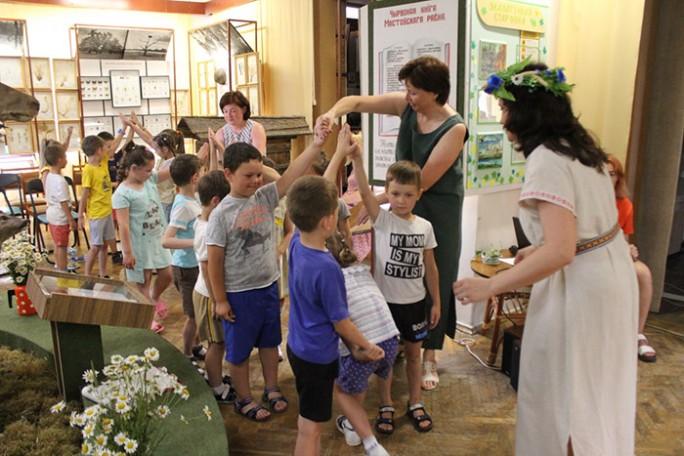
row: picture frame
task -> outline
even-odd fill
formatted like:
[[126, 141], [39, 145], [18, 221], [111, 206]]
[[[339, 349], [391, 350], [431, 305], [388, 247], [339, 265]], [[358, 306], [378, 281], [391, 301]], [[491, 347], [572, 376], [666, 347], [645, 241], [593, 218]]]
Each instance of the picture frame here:
[[141, 92], [142, 99], [166, 99], [170, 98], [170, 80], [169, 76], [140, 76]]
[[259, 69], [258, 60], [258, 55], [255, 51], [255, 53], [251, 53], [247, 54], [247, 64], [246, 62], [247, 70], [247, 82], [251, 84], [259, 83], [260, 81]]
[[76, 26], [76, 37], [79, 60], [90, 59], [119, 59], [123, 58], [124, 50], [124, 45], [126, 42], [128, 30], [124, 28], [92, 27], [91, 26]]
[[532, 61], [541, 61], [540, 55], [540, 51], [538, 47], [529, 46], [525, 45], [517, 45], [517, 55], [518, 61], [522, 61], [530, 57], [532, 58]]
[[111, 100], [111, 85], [110, 78], [105, 76], [89, 76], [80, 78], [81, 94], [83, 101], [92, 101]]
[[76, 61], [72, 59], [52, 59], [55, 89], [61, 90], [62, 89], [71, 89], [73, 90], [78, 89], [77, 73], [76, 68]]
[[51, 90], [36, 90], [33, 95], [38, 101], [40, 105], [38, 113], [36, 117], [39, 120], [54, 120], [54, 110], [52, 92]]
[[478, 91], [477, 103], [477, 107], [476, 111], [478, 124], [500, 124], [502, 112], [495, 97], [487, 93], [483, 90]]
[[5, 125], [7, 146], [8, 146], [10, 154], [27, 154], [35, 152], [35, 132], [33, 122], [23, 123], [18, 123], [6, 122]]
[[506, 59], [507, 45], [504, 43], [494, 42], [481, 40], [479, 50], [479, 79], [485, 80], [492, 74], [505, 69], [506, 67]]
[[207, 92], [208, 115], [213, 116], [218, 115], [217, 88], [210, 88]]
[[0, 55], [9, 56], [22, 56], [28, 54], [25, 45], [27, 33], [25, 20], [5, 19], [0, 19]]
[[206, 62], [198, 62], [198, 75], [199, 89], [203, 89], [207, 87], [206, 78], [207, 77], [206, 72]]
[[236, 85], [240, 86], [241, 85], [245, 85], [247, 82], [247, 72], [246, 55], [238, 55], [234, 56], [235, 65], [235, 69]]
[[39, 121], [36, 122], [39, 141], [41, 142], [45, 140], [57, 140], [57, 132], [54, 121]]
[[139, 70], [110, 70], [111, 103], [114, 108], [120, 108], [139, 107], [142, 103], [141, 95], [140, 74]]
[[104, 131], [114, 134], [114, 118], [110, 116], [99, 116], [95, 117], [83, 117], [84, 125], [84, 136], [96, 135], [101, 132]]
[[73, 91], [56, 91], [56, 98], [57, 116], [59, 120], [63, 120], [80, 119], [80, 105], [77, 92]]
[[170, 97], [165, 99], [151, 99], [147, 100], [148, 109], [146, 114], [162, 114], [171, 113], [172, 111]]
[[206, 116], [208, 115], [207, 102], [207, 91], [205, 90], [200, 90], [199, 93], [199, 104], [200, 116]]
[[526, 159], [523, 152], [515, 150], [514, 148], [511, 148], [510, 161], [511, 165], [523, 165], [526, 163]]
[[246, 96], [250, 102], [250, 106], [252, 114], [253, 115], [257, 116], [261, 114], [260, 107], [259, 85], [251, 85], [247, 87], [247, 92]]
[[503, 152], [504, 132], [497, 132], [495, 133], [478, 133], [476, 137], [477, 163], [477, 169], [501, 168], [503, 165]]
[[24, 68], [24, 62], [22, 57], [0, 57], [0, 82], [14, 88], [26, 88], [27, 86]]
[[69, 144], [65, 144], [65, 148], [68, 150], [80, 148], [81, 136], [81, 121], [70, 120], [68, 121], [59, 121], [58, 125], [58, 129], [59, 141], [63, 141], [66, 139], [68, 128], [73, 128], [73, 132]]
[[214, 79], [215, 71], [215, 65], [214, 61], [210, 60], [211, 61], [207, 61], [207, 65], [206, 72], [207, 83], [206, 84], [208, 88], [211, 88], [216, 86], [215, 77]]
[[190, 90], [177, 90], [171, 93], [172, 97], [170, 102], [172, 110], [175, 110], [177, 117], [187, 116], [191, 115], [191, 111], [190, 107], [191, 105]]
[[146, 115], [142, 116], [142, 120], [145, 127], [152, 135], [156, 135], [160, 133], [163, 129], [169, 129], [173, 128], [170, 114], [157, 114], [153, 115]]
[[50, 69], [50, 58], [29, 57], [32, 85], [34, 89], [48, 89], [52, 88], [52, 77]]
[[165, 60], [168, 49], [173, 36], [173, 31], [168, 29], [129, 29], [127, 35], [123, 55], [123, 59], [128, 60]]

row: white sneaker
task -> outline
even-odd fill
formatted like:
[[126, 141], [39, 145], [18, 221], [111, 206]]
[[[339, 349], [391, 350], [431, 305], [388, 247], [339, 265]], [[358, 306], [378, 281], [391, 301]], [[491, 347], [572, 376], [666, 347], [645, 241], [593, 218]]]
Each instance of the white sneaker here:
[[388, 452], [386, 450], [381, 444], [376, 442], [375, 446], [374, 444], [370, 449], [365, 450], [365, 455], [368, 456], [390, 456]]
[[358, 434], [355, 431], [345, 416], [341, 415], [336, 418], [336, 426], [339, 431], [344, 435], [346, 443], [350, 446], [356, 446], [361, 445], [362, 441]]
[[284, 358], [282, 350], [280, 346], [278, 346], [278, 361], [281, 362], [285, 359]]

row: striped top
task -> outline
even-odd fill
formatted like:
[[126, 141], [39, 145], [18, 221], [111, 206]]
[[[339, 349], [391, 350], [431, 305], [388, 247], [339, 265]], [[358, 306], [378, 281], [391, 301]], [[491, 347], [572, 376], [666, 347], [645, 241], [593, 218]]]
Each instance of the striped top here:
[[226, 124], [223, 128], [223, 132], [224, 148], [233, 143], [242, 142], [252, 144], [252, 137], [251, 135], [255, 122], [250, 119], [246, 123], [242, 129], [238, 133], [234, 132], [230, 125]]

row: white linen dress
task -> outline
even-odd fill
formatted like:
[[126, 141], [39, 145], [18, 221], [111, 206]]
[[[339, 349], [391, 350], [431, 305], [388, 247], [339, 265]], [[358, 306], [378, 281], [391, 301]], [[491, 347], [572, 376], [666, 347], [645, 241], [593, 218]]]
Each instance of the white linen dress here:
[[[571, 264], [533, 285], [522, 344], [517, 413], [516, 452], [517, 456], [551, 456], [567, 454], [567, 442], [571, 439], [575, 456], [634, 455], [636, 395], [638, 289], [634, 268], [624, 236], [619, 232], [612, 241], [576, 256]], [[609, 233], [617, 221], [614, 192], [608, 175], [540, 146], [528, 157], [525, 180], [520, 199], [520, 218], [526, 235], [534, 246], [544, 244], [544, 238], [537, 208], [538, 201], [552, 202], [570, 211], [576, 216], [577, 243]]]

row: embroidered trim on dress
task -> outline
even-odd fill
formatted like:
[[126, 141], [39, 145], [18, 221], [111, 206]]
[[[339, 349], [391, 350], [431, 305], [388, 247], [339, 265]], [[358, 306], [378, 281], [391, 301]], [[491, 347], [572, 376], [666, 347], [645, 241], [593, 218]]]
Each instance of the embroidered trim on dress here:
[[519, 201], [527, 199], [539, 199], [559, 203], [566, 207], [574, 212], [574, 205], [568, 200], [559, 196], [550, 193], [538, 191], [529, 191], [525, 192], [522, 192], [520, 196]]

